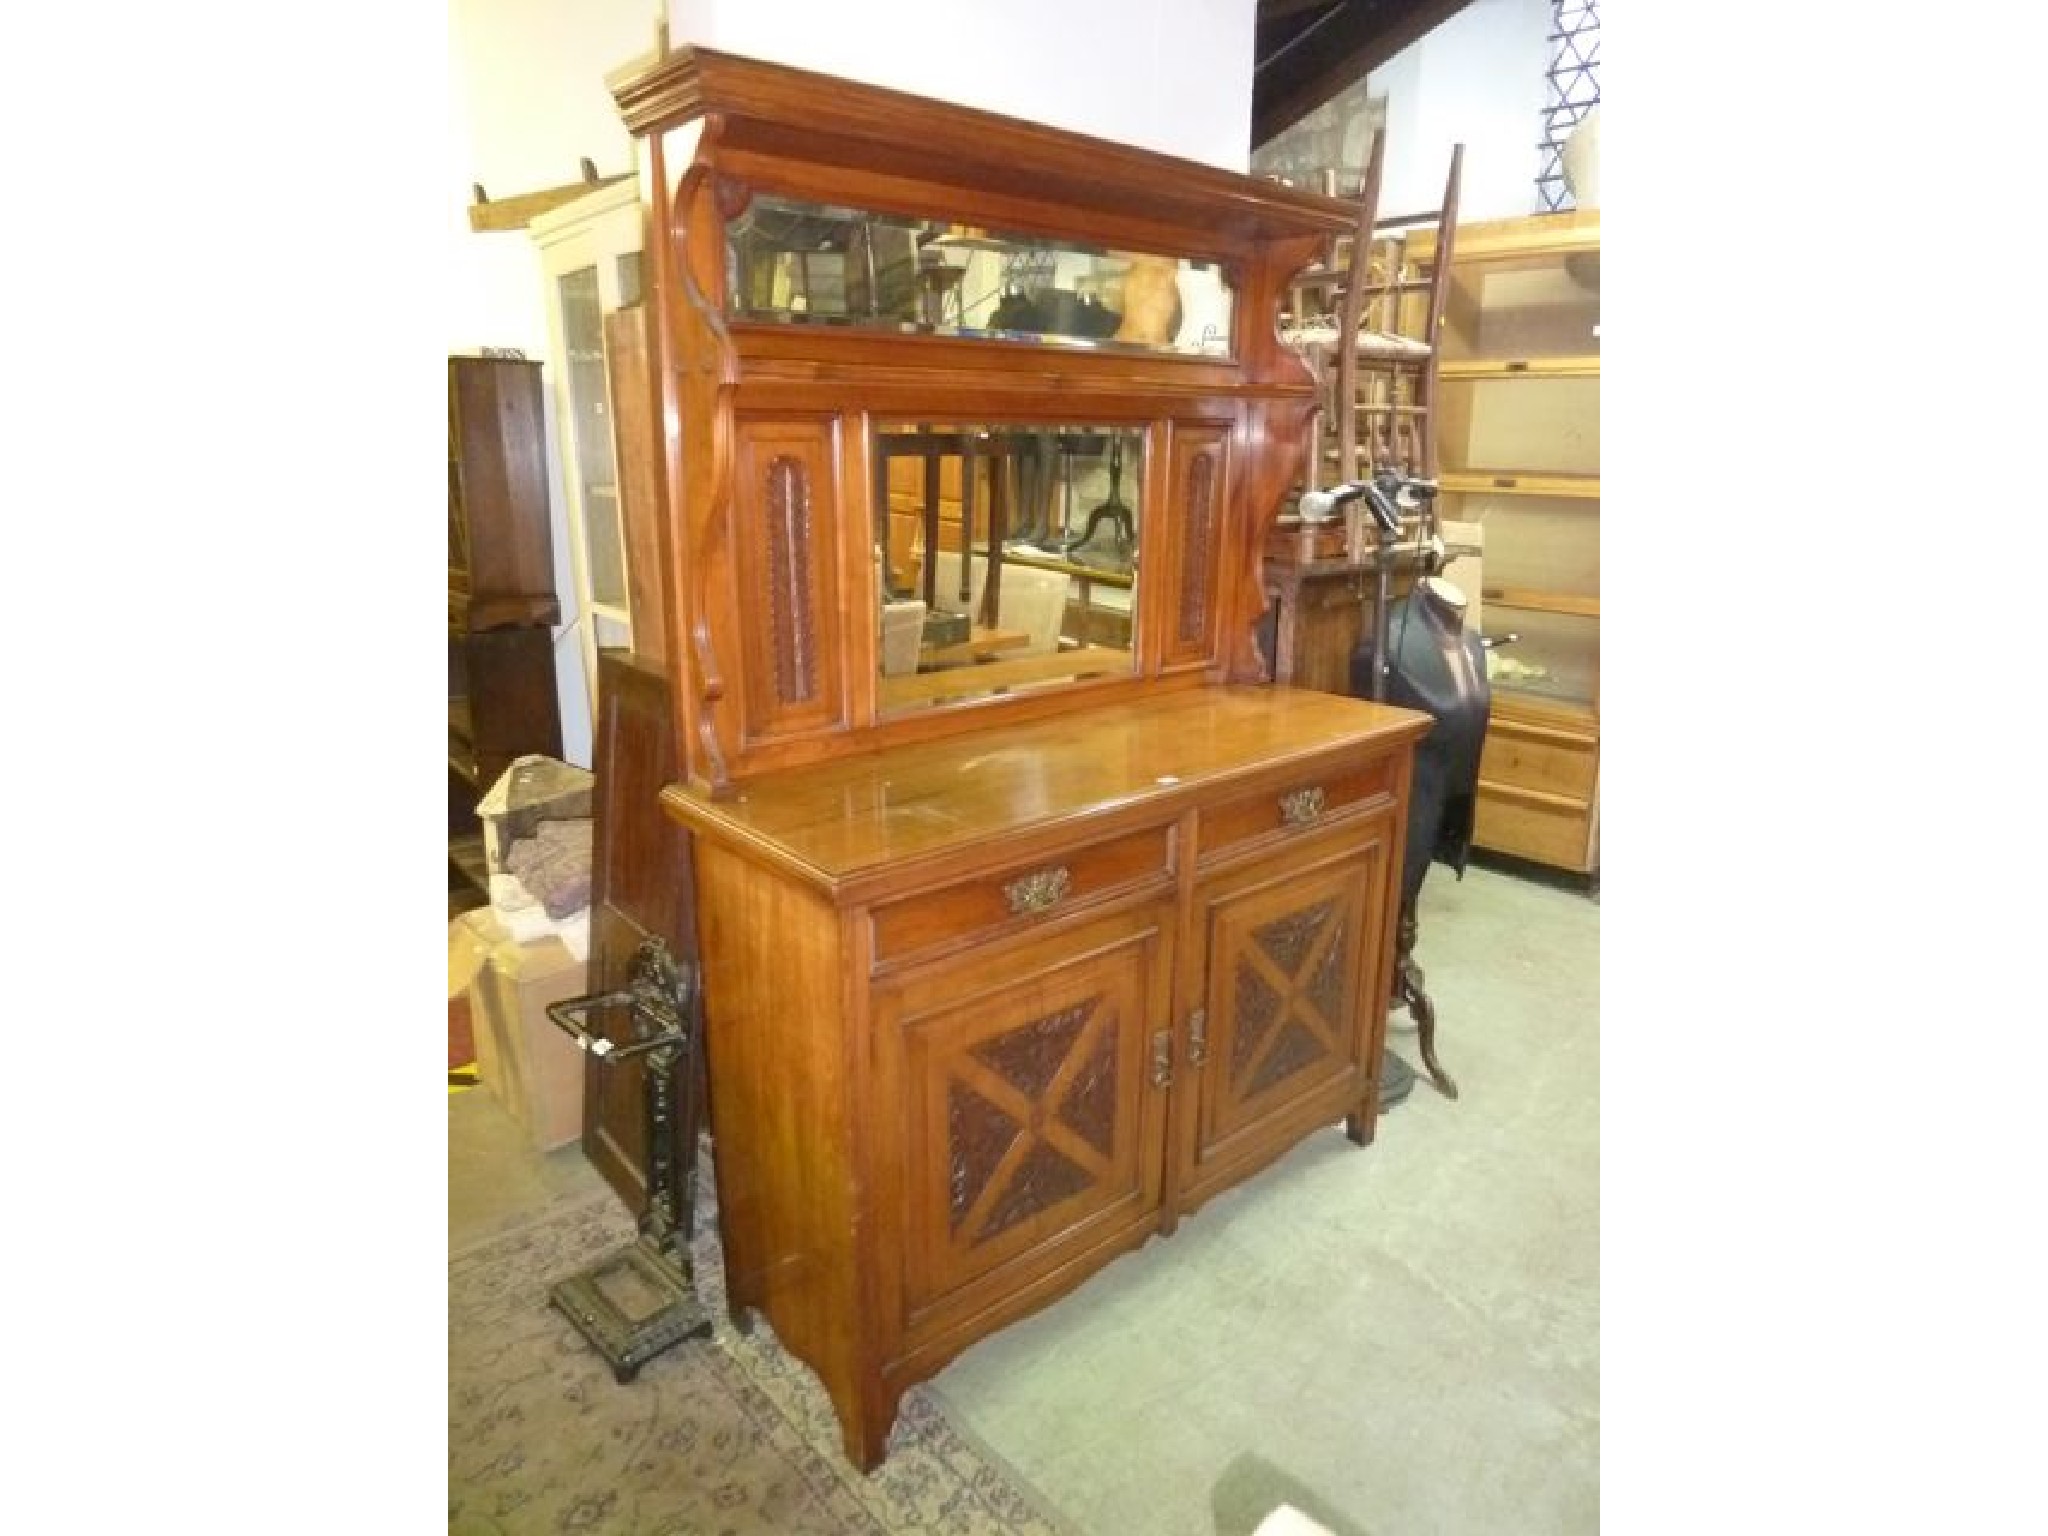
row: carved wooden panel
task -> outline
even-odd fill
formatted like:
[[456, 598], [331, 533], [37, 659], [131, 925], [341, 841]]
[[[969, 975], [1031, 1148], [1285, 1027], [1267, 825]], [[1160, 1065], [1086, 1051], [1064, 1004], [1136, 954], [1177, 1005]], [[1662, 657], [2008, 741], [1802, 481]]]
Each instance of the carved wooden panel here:
[[1214, 883], [1204, 909], [1209, 936], [1205, 982], [1207, 1052], [1200, 1095], [1197, 1159], [1211, 1155], [1235, 1138], [1255, 1134], [1269, 1115], [1284, 1111], [1323, 1084], [1356, 1077], [1370, 1029], [1363, 984], [1372, 967], [1378, 905], [1374, 898], [1385, 849], [1373, 838], [1347, 854], [1305, 871], [1284, 854], [1260, 863], [1249, 876]]
[[1221, 427], [1176, 425], [1171, 459], [1170, 556], [1176, 572], [1176, 600], [1165, 631], [1164, 660], [1167, 665], [1208, 662], [1214, 654], [1217, 619], [1218, 565], [1228, 487], [1227, 430]]
[[746, 655], [745, 737], [750, 743], [844, 724], [844, 686], [839, 657], [841, 626], [837, 610], [839, 511], [832, 422], [821, 419], [798, 421], [742, 421], [738, 429], [732, 516], [740, 611], [755, 616], [738, 637]]
[[912, 1314], [1001, 1269], [1003, 1286], [1053, 1266], [1074, 1246], [1158, 1208], [1163, 1164], [1163, 1096], [1147, 1078], [1149, 1036], [1165, 1017], [1169, 978], [1165, 939], [1157, 911], [1149, 908], [1112, 917], [1056, 937], [937, 966], [882, 1001], [887, 1048], [902, 1067], [909, 1211], [904, 1292]]

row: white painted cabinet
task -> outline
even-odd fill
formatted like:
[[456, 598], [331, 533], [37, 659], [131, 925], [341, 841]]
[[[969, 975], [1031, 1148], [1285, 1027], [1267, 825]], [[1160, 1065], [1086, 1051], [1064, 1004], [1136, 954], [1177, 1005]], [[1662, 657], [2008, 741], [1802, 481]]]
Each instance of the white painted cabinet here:
[[637, 177], [626, 177], [533, 220], [528, 229], [539, 250], [547, 313], [555, 445], [568, 528], [574, 586], [574, 612], [564, 620], [578, 634], [586, 699], [595, 701], [598, 649], [630, 646], [632, 637], [624, 539], [622, 534], [615, 441], [604, 338], [604, 316], [640, 299], [643, 226]]

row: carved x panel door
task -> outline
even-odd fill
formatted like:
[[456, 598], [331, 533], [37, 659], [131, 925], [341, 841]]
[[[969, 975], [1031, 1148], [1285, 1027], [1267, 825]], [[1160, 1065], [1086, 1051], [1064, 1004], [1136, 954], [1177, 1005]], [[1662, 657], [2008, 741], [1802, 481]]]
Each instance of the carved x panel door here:
[[1319, 865], [1304, 870], [1300, 855], [1267, 861], [1207, 886], [1202, 907], [1207, 943], [1199, 1016], [1191, 1030], [1190, 1053], [1199, 1059], [1199, 1094], [1191, 1155], [1194, 1188], [1224, 1169], [1214, 1166], [1261, 1155], [1271, 1130], [1291, 1141], [1304, 1115], [1341, 1114], [1361, 1087], [1372, 1022], [1361, 1007], [1378, 955], [1366, 951], [1380, 924], [1374, 895], [1385, 842], [1376, 838], [1362, 846], [1338, 847]]
[[1171, 977], [1165, 911], [1147, 906], [1031, 942], [976, 952], [884, 990], [877, 998], [885, 1090], [892, 1078], [903, 1116], [904, 1312], [911, 1329], [975, 1307], [981, 1297], [1004, 1294], [1135, 1223], [1155, 1220], [1163, 1185], [1165, 1087], [1155, 1081], [1154, 1052], [1163, 1049]]

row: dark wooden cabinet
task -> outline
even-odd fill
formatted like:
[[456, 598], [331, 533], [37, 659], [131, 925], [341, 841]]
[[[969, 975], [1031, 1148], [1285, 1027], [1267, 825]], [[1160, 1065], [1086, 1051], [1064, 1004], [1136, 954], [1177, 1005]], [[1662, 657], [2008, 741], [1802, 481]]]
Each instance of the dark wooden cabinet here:
[[[880, 1461], [902, 1393], [988, 1333], [1046, 1304], [1323, 1128], [1372, 1138], [1413, 751], [1426, 715], [1269, 682], [1258, 644], [1262, 548], [1304, 452], [1316, 381], [1274, 327], [1287, 280], [1354, 214], [1333, 199], [1012, 119], [726, 55], [685, 48], [614, 86], [646, 158], [652, 408], [622, 459], [649, 472], [655, 551], [673, 748], [601, 787], [600, 853], [628, 887], [666, 859], [673, 892], [618, 941], [691, 911], [703, 977], [711, 1119], [728, 1299], [736, 1321], [760, 1316], [825, 1385], [855, 1463]], [[657, 804], [687, 838], [615, 845], [650, 772], [672, 774]]]
[[448, 658], [451, 890], [458, 878], [476, 885], [482, 878], [481, 838], [474, 805], [518, 755], [560, 755], [562, 746], [551, 627], [560, 621], [560, 603], [554, 591], [540, 363], [526, 360], [451, 355], [448, 359], [449, 561]]

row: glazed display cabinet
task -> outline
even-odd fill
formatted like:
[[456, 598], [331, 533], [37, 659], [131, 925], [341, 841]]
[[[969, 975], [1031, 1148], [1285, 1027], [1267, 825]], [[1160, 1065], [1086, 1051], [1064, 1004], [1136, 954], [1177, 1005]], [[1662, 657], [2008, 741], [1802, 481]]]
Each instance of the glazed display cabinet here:
[[1270, 683], [1256, 640], [1262, 544], [1304, 452], [1316, 382], [1274, 329], [1285, 284], [1353, 214], [1346, 204], [1196, 164], [943, 103], [702, 50], [680, 50], [613, 84], [649, 196], [648, 339], [655, 436], [623, 454], [651, 465], [658, 547], [674, 771], [658, 806], [683, 833], [704, 993], [711, 1117], [728, 1301], [742, 1325], [760, 1317], [823, 1381], [857, 1465], [881, 1460], [901, 1394], [980, 1338], [1054, 1299], [1315, 1134], [1373, 1137], [1412, 756], [1423, 714]]
[[599, 651], [633, 649], [632, 608], [615, 427], [619, 406], [613, 395], [607, 329], [612, 317], [638, 303], [642, 295], [642, 210], [635, 179], [627, 177], [535, 218], [528, 228], [540, 258], [547, 312], [562, 495], [575, 600], [573, 622], [581, 656], [586, 697], [595, 702]]

